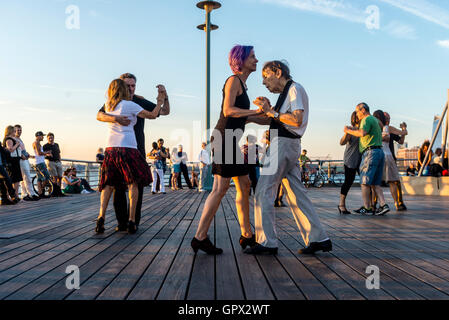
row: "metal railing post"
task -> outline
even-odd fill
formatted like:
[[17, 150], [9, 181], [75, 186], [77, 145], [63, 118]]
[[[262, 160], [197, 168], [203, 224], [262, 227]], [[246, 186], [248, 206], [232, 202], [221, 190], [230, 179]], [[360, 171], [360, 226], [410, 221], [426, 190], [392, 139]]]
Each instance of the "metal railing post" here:
[[423, 164], [420, 169], [418, 175], [418, 176], [422, 176], [422, 172], [423, 172], [425, 168], [425, 164], [426, 164], [429, 158], [436, 139], [440, 130], [444, 119], [447, 113], [449, 102], [447, 102], [445, 106], [441, 117], [439, 121], [436, 129], [433, 136], [428, 150], [423, 162]]

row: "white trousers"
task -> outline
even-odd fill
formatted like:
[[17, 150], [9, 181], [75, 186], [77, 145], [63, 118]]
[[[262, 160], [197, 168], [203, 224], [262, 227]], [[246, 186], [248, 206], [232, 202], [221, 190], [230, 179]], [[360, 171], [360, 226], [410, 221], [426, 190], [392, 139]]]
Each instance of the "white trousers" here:
[[199, 191], [202, 191], [204, 187], [209, 167], [209, 165], [203, 165], [205, 166], [200, 166], [199, 186]]
[[265, 158], [255, 193], [255, 220], [256, 242], [266, 247], [273, 248], [278, 247], [275, 210], [273, 204], [276, 198], [278, 186], [282, 182], [286, 197], [292, 213], [305, 244], [307, 246], [312, 242], [319, 242], [329, 238], [321, 224], [312, 202], [307, 195], [307, 191], [302, 183], [298, 159], [301, 153], [301, 147], [300, 140], [280, 137], [275, 137], [270, 145], [268, 153]]
[[30, 171], [30, 165], [28, 160], [20, 160], [21, 173], [22, 173], [23, 180], [21, 183], [22, 193], [22, 197], [26, 196], [27, 195], [31, 197], [34, 196], [38, 196], [35, 192], [33, 187], [32, 182]]
[[152, 166], [152, 173], [153, 179], [152, 188], [152, 192], [156, 192], [157, 179], [159, 175], [160, 183], [160, 192], [165, 192], [165, 188], [164, 173], [163, 169], [158, 169], [154, 166]]

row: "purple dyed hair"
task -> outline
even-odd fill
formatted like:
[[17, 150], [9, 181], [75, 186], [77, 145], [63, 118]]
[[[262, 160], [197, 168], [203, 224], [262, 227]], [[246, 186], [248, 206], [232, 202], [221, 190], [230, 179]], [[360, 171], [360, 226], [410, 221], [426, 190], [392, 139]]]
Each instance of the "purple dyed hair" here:
[[253, 50], [253, 46], [249, 46], [235, 45], [231, 50], [229, 54], [229, 62], [231, 69], [234, 72], [232, 73], [236, 73], [240, 72], [245, 61], [249, 56], [252, 50]]

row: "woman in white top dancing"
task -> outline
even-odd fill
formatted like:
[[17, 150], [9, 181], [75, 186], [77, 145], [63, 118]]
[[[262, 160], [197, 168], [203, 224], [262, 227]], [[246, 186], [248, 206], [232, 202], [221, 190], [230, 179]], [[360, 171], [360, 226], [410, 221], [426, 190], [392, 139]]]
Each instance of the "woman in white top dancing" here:
[[109, 129], [108, 138], [105, 153], [105, 158], [102, 164], [101, 171], [101, 179], [99, 187], [99, 191], [101, 191], [101, 206], [95, 230], [98, 234], [104, 232], [105, 213], [114, 187], [119, 186], [127, 185], [129, 190], [130, 212], [128, 226], [128, 233], [132, 234], [136, 232], [137, 228], [135, 224], [135, 216], [138, 194], [138, 184], [149, 185], [151, 182], [151, 172], [144, 158], [137, 148], [137, 143], [133, 127], [137, 121], [137, 117], [151, 119], [155, 119], [158, 115], [165, 98], [158, 95], [156, 108], [151, 112], [145, 110], [137, 104], [131, 101], [129, 92], [126, 84], [122, 79], [117, 79], [112, 81], [109, 87], [105, 107], [106, 113], [117, 116], [118, 115], [125, 116], [131, 121], [128, 126], [124, 126], [114, 123], [108, 123]]

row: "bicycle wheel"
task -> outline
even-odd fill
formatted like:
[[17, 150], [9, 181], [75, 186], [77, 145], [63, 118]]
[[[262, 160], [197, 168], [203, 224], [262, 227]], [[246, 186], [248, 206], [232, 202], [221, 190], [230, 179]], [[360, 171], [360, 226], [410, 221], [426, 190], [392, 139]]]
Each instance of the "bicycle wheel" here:
[[[52, 195], [54, 189], [53, 184], [50, 180], [46, 180], [48, 181], [44, 182], [43, 189], [43, 194], [48, 197]], [[39, 195], [38, 181], [37, 176], [36, 176], [32, 178], [33, 190], [34, 188], [35, 193]]]
[[54, 186], [53, 188], [53, 183], [49, 180], [47, 180], [44, 184], [44, 195], [49, 197], [53, 194]]
[[313, 186], [317, 188], [322, 188], [324, 185], [324, 180], [322, 176], [318, 175], [315, 178]]
[[38, 194], [38, 186], [37, 182], [38, 182], [37, 176], [35, 176], [32, 178], [32, 182], [33, 188], [35, 193]]
[[344, 181], [344, 175], [340, 174], [335, 174], [332, 179], [335, 186], [340, 187], [343, 185]]

